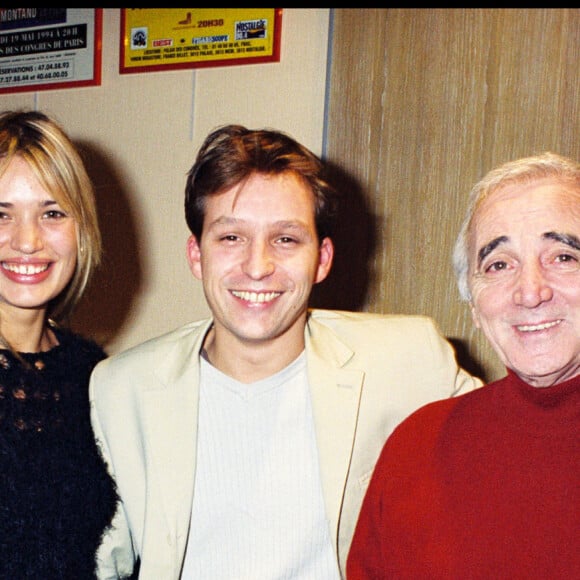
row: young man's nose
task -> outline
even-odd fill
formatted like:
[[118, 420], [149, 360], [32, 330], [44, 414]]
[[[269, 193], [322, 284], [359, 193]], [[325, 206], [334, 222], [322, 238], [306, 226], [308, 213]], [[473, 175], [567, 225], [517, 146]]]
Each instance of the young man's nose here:
[[246, 274], [250, 277], [256, 279], [261, 279], [271, 274], [274, 270], [274, 261], [272, 255], [272, 250], [267, 242], [259, 241], [255, 241], [248, 245], [243, 267]]

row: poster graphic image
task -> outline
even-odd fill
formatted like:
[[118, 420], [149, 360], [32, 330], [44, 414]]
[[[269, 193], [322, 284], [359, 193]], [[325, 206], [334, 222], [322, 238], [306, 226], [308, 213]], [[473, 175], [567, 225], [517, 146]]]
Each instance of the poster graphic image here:
[[279, 62], [282, 9], [266, 8], [239, 9], [235, 8], [211, 9], [181, 8], [157, 9], [123, 8], [121, 12], [120, 74], [194, 68], [226, 66], [272, 62]]

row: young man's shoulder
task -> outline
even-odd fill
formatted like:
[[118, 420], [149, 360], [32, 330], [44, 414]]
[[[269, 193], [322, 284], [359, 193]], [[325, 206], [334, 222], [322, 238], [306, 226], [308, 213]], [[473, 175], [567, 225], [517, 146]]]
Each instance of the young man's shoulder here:
[[386, 329], [394, 331], [401, 331], [407, 329], [417, 329], [422, 328], [437, 329], [435, 321], [431, 318], [424, 315], [389, 314], [320, 309], [311, 309], [309, 312], [310, 319], [337, 330], [345, 328], [360, 329], [366, 332], [375, 329]]
[[141, 359], [152, 356], [164, 356], [165, 353], [169, 353], [178, 348], [186, 348], [190, 345], [193, 346], [207, 330], [211, 323], [211, 319], [203, 319], [188, 323], [162, 334], [148, 339], [142, 342], [110, 356], [107, 360], [111, 363], [117, 364], [137, 358]]

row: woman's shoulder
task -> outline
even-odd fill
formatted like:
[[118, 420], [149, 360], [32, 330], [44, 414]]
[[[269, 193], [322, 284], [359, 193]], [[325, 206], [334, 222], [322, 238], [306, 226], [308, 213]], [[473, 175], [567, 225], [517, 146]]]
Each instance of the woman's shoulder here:
[[104, 348], [93, 339], [78, 333], [66, 327], [56, 326], [52, 328], [59, 344], [59, 349], [64, 356], [71, 356], [96, 363], [107, 357]]

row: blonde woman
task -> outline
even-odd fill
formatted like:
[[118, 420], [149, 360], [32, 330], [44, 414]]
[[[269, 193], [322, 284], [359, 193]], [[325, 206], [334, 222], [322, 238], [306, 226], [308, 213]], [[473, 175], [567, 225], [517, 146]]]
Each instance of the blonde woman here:
[[89, 421], [88, 380], [94, 365], [106, 356], [98, 345], [71, 332], [64, 323], [82, 294], [101, 254], [101, 241], [92, 186], [78, 153], [69, 138], [54, 120], [39, 112], [12, 111], [0, 114], [0, 532], [0, 578], [86, 579], [95, 577], [95, 551], [115, 511], [117, 498], [115, 489], [95, 443]]

